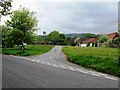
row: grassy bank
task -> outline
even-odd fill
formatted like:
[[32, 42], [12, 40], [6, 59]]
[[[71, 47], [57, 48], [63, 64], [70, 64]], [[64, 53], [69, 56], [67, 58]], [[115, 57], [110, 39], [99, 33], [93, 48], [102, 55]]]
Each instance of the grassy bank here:
[[87, 47], [83, 48], [77, 47], [63, 47], [63, 50], [62, 48], [63, 52], [67, 55], [69, 61], [85, 67], [94, 69], [95, 70], [106, 73], [113, 75], [118, 76], [120, 77], [120, 66], [118, 66], [118, 50], [117, 48], [113, 48], [97, 47]]
[[13, 55], [22, 56], [26, 56], [37, 55], [42, 54], [46, 52], [47, 52], [55, 46], [49, 45], [33, 45], [35, 46], [31, 45], [27, 45], [25, 50], [24, 51], [23, 53], [18, 47], [12, 48], [2, 48], [2, 53], [4, 54]]

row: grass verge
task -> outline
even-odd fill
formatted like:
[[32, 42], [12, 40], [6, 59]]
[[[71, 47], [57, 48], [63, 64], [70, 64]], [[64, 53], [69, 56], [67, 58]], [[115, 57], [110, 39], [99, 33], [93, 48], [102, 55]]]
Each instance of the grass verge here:
[[47, 52], [55, 46], [51, 45], [33, 45], [35, 46], [31, 45], [27, 45], [25, 50], [24, 51], [24, 52], [18, 48], [17, 47], [15, 48], [2, 48], [2, 53], [4, 54], [13, 55], [22, 56], [26, 56], [37, 55], [42, 54], [46, 52]]
[[63, 47], [63, 49], [62, 49], [65, 54], [66, 54], [69, 61], [85, 67], [94, 69], [94, 70], [106, 73], [120, 77], [120, 66], [118, 66], [118, 58], [117, 60], [118, 54], [118, 50], [117, 48], [113, 48], [97, 47], [88, 47], [84, 48], [76, 47]]

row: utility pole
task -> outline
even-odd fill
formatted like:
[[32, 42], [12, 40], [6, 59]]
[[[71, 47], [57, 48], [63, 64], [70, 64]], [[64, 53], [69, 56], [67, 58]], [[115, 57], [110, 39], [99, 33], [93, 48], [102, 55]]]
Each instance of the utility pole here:
[[[118, 45], [118, 64], [120, 67], [120, 42]], [[119, 39], [120, 37], [120, 32], [119, 34]]]
[[[118, 44], [118, 64], [120, 67], [120, 41]], [[120, 19], [120, 14], [118, 14], [118, 28], [119, 40], [120, 38], [120, 22], [119, 17]], [[120, 2], [118, 2], [118, 13], [120, 13]]]
[[83, 33], [84, 35], [84, 30], [85, 28], [84, 23], [84, 19], [83, 22]]

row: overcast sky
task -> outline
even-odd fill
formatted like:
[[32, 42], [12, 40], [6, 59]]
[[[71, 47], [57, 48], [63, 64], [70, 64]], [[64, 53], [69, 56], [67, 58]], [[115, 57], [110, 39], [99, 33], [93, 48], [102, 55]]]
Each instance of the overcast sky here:
[[[39, 28], [41, 29], [36, 32], [38, 34], [42, 34], [44, 30], [45, 32], [46, 30], [47, 34], [54, 30], [56, 30], [60, 32], [61, 33], [67, 33], [65, 34], [72, 33], [84, 33], [82, 32], [89, 33], [108, 33], [115, 32], [119, 29], [117, 28], [118, 14], [118, 4], [117, 0], [112, 0], [109, 2], [110, 0], [105, 0], [100, 2], [97, 0], [65, 0], [67, 1], [63, 0], [44, 0], [44, 2], [40, 0], [13, 0], [13, 4], [12, 10], [14, 10], [18, 9], [20, 5], [21, 5], [31, 10], [36, 12], [37, 19], [39, 20], [38, 27]], [[8, 16], [2, 18], [2, 24], [7, 18], [8, 20]]]

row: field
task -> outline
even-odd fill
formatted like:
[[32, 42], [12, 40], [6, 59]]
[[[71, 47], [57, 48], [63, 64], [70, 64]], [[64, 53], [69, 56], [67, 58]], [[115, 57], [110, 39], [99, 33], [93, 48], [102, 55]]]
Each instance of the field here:
[[118, 50], [117, 48], [113, 48], [99, 47], [82, 47], [84, 48], [80, 47], [63, 47], [62, 51], [63, 49], [63, 51], [66, 55], [69, 61], [85, 67], [94, 69], [95, 70], [106, 73], [117, 76], [120, 76], [120, 66], [118, 66]]
[[22, 50], [21, 51], [18, 47], [12, 48], [2, 48], [2, 53], [5, 54], [11, 55], [24, 56], [28, 56], [35, 55], [42, 54], [46, 52], [47, 52], [55, 46], [51, 45], [33, 45], [35, 46], [31, 45], [27, 45], [25, 50], [24, 51], [23, 53]]

